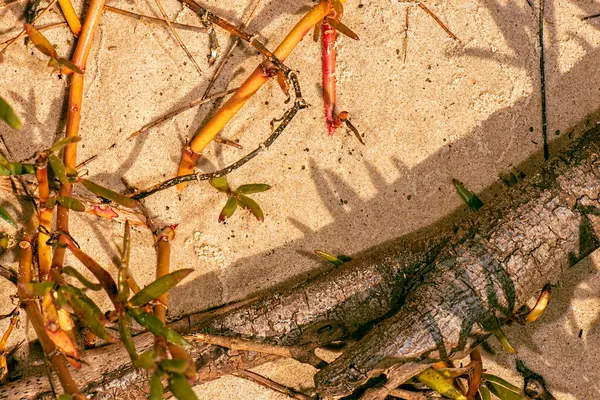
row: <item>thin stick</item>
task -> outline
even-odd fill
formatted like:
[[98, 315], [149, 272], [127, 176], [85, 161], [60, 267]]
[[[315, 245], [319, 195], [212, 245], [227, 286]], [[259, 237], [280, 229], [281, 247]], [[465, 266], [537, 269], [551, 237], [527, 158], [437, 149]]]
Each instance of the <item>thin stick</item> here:
[[[225, 27], [218, 23], [221, 26], [245, 40], [267, 57], [267, 61], [260, 64], [246, 80], [239, 89], [215, 114], [199, 131], [184, 151], [178, 170], [177, 175], [180, 176], [189, 174], [193, 171], [202, 152], [206, 147], [231, 119], [260, 88], [269, 78], [265, 73], [271, 63], [289, 78], [291, 71], [286, 67], [282, 63], [312, 27], [322, 20], [331, 11], [331, 5], [327, 0], [322, 0], [307, 13], [294, 27], [273, 53], [270, 52], [250, 35], [240, 31], [236, 27], [217, 17], [203, 9], [191, 0], [182, 0], [196, 11], [201, 17], [212, 18], [211, 22], [221, 21]], [[183, 190], [184, 185], [178, 187]]]
[[[132, 18], [143, 21], [147, 20], [148, 22], [161, 24], [166, 25], [166, 20], [162, 19], [140, 14], [135, 13], [125, 10], [107, 5], [105, 5], [103, 10]], [[198, 26], [182, 24], [170, 20], [171, 25], [176, 28], [184, 30], [206, 33], [206, 28]]]
[[306, 103], [301, 99], [296, 101], [293, 107], [286, 112], [281, 120], [280, 124], [267, 139], [263, 142], [253, 151], [232, 164], [220, 170], [205, 174], [195, 173], [184, 175], [180, 175], [146, 189], [132, 196], [132, 198], [140, 200], [162, 190], [184, 183], [192, 181], [201, 181], [223, 176], [239, 168], [255, 157], [263, 151], [269, 148], [280, 135], [296, 114], [300, 110], [307, 107]]
[[202, 71], [200, 67], [195, 60], [192, 55], [189, 51], [179, 35], [175, 30], [172, 25], [164, 9], [160, 0], [155, 0], [156, 3], [163, 17], [163, 19], [168, 26], [169, 29], [173, 35], [179, 46], [183, 49], [187, 56], [193, 64], [199, 74], [202, 75]]
[[240, 370], [232, 373], [232, 375], [254, 382], [260, 385], [298, 400], [312, 400], [312, 398], [293, 389], [280, 384], [268, 378], [253, 372], [246, 370]]
[[443, 30], [454, 40], [458, 40], [458, 39], [446, 26], [438, 17], [423, 4], [420, 2], [418, 2], [417, 5], [434, 19]]
[[23, 2], [27, 0], [15, 0], [13, 1], [6, 2], [2, 4], [0, 4], [0, 10], [4, 8], [6, 8]]
[[[7, 41], [5, 47], [0, 50], [0, 55], [4, 54], [7, 50], [10, 45], [11, 45], [15, 42], [25, 34], [25, 29], [22, 29], [20, 33], [18, 35]], [[31, 23], [32, 25], [48, 10], [58, 1], [56, 0], [52, 0], [48, 5], [48, 6], [39, 12], [35, 18]]]
[[82, 26], [80, 21], [78, 17], [70, 0], [58, 0], [59, 5], [68, 24], [73, 34], [78, 37], [81, 32]]
[[[91, 0], [81, 34], [74, 52], [71, 62], [77, 66], [83, 71], [85, 71], [88, 56], [91, 49], [93, 38], [101, 17], [104, 4], [104, 0]], [[69, 98], [66, 129], [65, 137], [75, 137], [79, 135], [79, 130], [83, 97], [84, 79], [83, 74], [73, 73], [69, 90]], [[55, 251], [52, 262], [52, 269], [59, 269], [63, 266], [66, 251], [64, 246], [66, 243], [65, 235], [59, 235], [59, 244]], [[59, 205], [58, 209], [56, 226], [58, 231], [69, 233], [69, 209]], [[63, 162], [67, 168], [76, 168], [77, 147], [77, 143], [68, 144], [64, 149]], [[72, 191], [72, 184], [61, 184], [59, 192], [61, 196], [70, 196]]]
[[296, 359], [300, 362], [309, 364], [317, 368], [323, 368], [326, 364], [323, 360], [316, 356], [311, 348], [299, 346], [278, 346], [239, 338], [204, 334], [196, 334], [185, 337], [190, 340], [215, 345], [233, 350], [248, 351], [252, 351], [276, 356]]
[[599, 14], [595, 14], [584, 17], [581, 20], [583, 21], [596, 18], [600, 17], [600, 12]]
[[543, 149], [544, 159], [548, 161], [549, 155], [549, 151], [547, 133], [547, 115], [546, 92], [545, 66], [544, 43], [544, 20], [543, 22], [545, 4], [545, 0], [539, 0], [539, 9], [538, 30], [539, 36], [540, 58], [540, 80], [541, 102], [542, 135], [543, 137]]
[[406, 7], [405, 12], [405, 27], [403, 39], [402, 41], [403, 49], [402, 53], [403, 63], [406, 63], [407, 54], [408, 40], [409, 20], [409, 7]]

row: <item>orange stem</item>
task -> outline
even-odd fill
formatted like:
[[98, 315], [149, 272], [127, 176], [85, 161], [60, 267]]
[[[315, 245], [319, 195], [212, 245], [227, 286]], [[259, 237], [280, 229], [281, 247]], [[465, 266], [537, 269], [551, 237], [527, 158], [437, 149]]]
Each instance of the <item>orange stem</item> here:
[[322, 50], [322, 78], [325, 116], [327, 130], [330, 135], [334, 133], [336, 127], [333, 122], [334, 118], [336, 95], [336, 79], [335, 75], [336, 55], [335, 45], [336, 37], [336, 29], [331, 26], [328, 22], [324, 20], [321, 26]]
[[47, 158], [45, 154], [40, 154], [36, 162], [36, 177], [38, 182], [39, 200], [39, 223], [41, 227], [46, 228], [38, 230], [38, 253], [40, 276], [41, 281], [47, 280], [50, 272], [51, 262], [52, 261], [51, 248], [47, 243], [50, 238], [50, 236], [44, 232], [51, 232], [52, 216], [52, 208], [47, 208], [46, 205], [49, 195], [48, 171], [47, 166]]
[[65, 18], [73, 34], [77, 37], [81, 32], [82, 26], [80, 21], [76, 13], [70, 0], [58, 0], [58, 2]]
[[[185, 150], [178, 169], [177, 176], [186, 175], [192, 173], [198, 159], [205, 148], [243, 106], [260, 88], [268, 79], [265, 69], [269, 66], [270, 62], [263, 62], [257, 67], [236, 92], [217, 112], [208, 123], [203, 126]], [[307, 33], [331, 11], [331, 4], [326, 0], [322, 0], [309, 11], [292, 29], [272, 54], [278, 59], [284, 61]], [[187, 184], [179, 184], [178, 188], [183, 189]]]

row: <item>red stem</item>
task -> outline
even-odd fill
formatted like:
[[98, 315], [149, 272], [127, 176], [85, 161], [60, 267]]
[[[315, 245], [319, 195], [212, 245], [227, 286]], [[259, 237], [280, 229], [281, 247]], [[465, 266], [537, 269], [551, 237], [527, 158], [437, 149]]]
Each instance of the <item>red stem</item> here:
[[325, 117], [328, 133], [332, 135], [337, 127], [333, 120], [334, 118], [336, 95], [335, 90], [335, 74], [336, 52], [335, 48], [336, 34], [336, 29], [331, 26], [325, 19], [321, 26], [322, 50], [322, 79]]

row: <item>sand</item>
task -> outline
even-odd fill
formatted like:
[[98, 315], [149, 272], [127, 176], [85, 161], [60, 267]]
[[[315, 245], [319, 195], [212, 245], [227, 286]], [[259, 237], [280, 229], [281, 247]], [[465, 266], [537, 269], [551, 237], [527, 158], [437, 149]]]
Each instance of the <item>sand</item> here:
[[[338, 44], [338, 108], [351, 112], [352, 120], [364, 137], [365, 147], [341, 128], [333, 137], [325, 133], [320, 86], [320, 47], [307, 37], [286, 62], [298, 72], [304, 96], [312, 106], [299, 113], [273, 148], [230, 176], [232, 188], [247, 183], [269, 183], [273, 189], [254, 196], [267, 214], [262, 224], [241, 209], [224, 225], [216, 222], [226, 198], [205, 183], [193, 184], [181, 194], [171, 188], [145, 202], [159, 223], [179, 224], [172, 254], [172, 269], [193, 267], [194, 273], [170, 294], [170, 317], [236, 300], [290, 279], [299, 279], [323, 265], [310, 254], [317, 248], [333, 253], [353, 254], [432, 223], [461, 206], [468, 215], [450, 180], [456, 178], [478, 193], [518, 167], [528, 174], [541, 163], [542, 133], [537, 10], [524, 1], [430, 1], [424, 2], [459, 39], [453, 41], [426, 13], [410, 2], [383, 0], [347, 0], [344, 22], [359, 34], [360, 42], [341, 37]], [[94, 42], [86, 74], [78, 161], [99, 154], [86, 168], [91, 180], [122, 191], [121, 176], [137, 187], [146, 187], [174, 174], [183, 144], [213, 111], [212, 105], [194, 109], [167, 121], [128, 143], [125, 137], [152, 120], [201, 96], [215, 68], [207, 65], [208, 39], [205, 33], [178, 31], [204, 72], [200, 76], [165, 27], [105, 12]], [[571, 271], [556, 290], [549, 312], [533, 325], [505, 329], [526, 365], [544, 376], [558, 399], [591, 399], [600, 396], [598, 369], [599, 268], [598, 253]], [[600, 11], [593, 1], [547, 1], [545, 16], [545, 56], [548, 130], [551, 151], [598, 122], [600, 82], [600, 22], [580, 18]], [[0, 66], [0, 95], [10, 101], [25, 122], [20, 133], [1, 125], [0, 131], [15, 160], [26, 158], [63, 136], [64, 123], [61, 119], [66, 83], [46, 66], [46, 57], [19, 41], [9, 49]], [[245, 151], [211, 144], [200, 167], [204, 172], [223, 167], [257, 145], [270, 133], [269, 122], [286, 111], [285, 98], [275, 82], [268, 82], [221, 133], [244, 146]], [[114, 273], [123, 225], [83, 215], [71, 218], [71, 231], [83, 248]], [[310, 1], [263, 1], [249, 27], [272, 49], [311, 5]], [[196, 388], [201, 399], [272, 399], [284, 397], [237, 378], [225, 378]], [[244, 44], [235, 51], [213, 91], [238, 86], [262, 58]], [[140, 228], [133, 232], [132, 268], [140, 284], [150, 283], [154, 275], [155, 256], [148, 230]], [[284, 384], [303, 388], [312, 385], [311, 370], [288, 361], [258, 369]], [[485, 367], [520, 386], [521, 380], [514, 372], [514, 358], [500, 351], [486, 358]], [[205, 1], [205, 6], [238, 24], [247, 13], [247, 2]], [[8, 30], [20, 27], [21, 5], [0, 10], [0, 31], [3, 39], [11, 36]], [[198, 25], [198, 17], [175, 1], [165, 1], [166, 12], [177, 22]], [[112, 1], [108, 4], [155, 17], [160, 15], [153, 1]], [[60, 55], [68, 56], [73, 44], [66, 27], [46, 33]], [[4, 193], [2, 202], [17, 216], [24, 212], [13, 197]], [[7, 282], [0, 282], [5, 299], [0, 306], [0, 313], [11, 309], [7, 296], [15, 292]], [[9, 343], [34, 336], [30, 326], [24, 322]], [[62, 21], [57, 11], [42, 17], [41, 25]], [[409, 15], [406, 57], [402, 60], [406, 9]], [[229, 45], [229, 36], [217, 31], [222, 51]], [[3, 265], [14, 265], [14, 251], [3, 256]], [[107, 299], [97, 295], [98, 302], [107, 306]]]

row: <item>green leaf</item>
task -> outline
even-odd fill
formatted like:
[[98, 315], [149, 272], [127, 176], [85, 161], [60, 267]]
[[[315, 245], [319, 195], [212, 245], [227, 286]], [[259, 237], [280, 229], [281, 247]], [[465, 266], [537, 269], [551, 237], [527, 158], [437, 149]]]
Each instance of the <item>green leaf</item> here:
[[81, 201], [69, 196], [59, 196], [55, 199], [61, 206], [78, 212], [84, 212], [85, 210], [85, 206]]
[[511, 344], [507, 337], [501, 329], [499, 329], [493, 332], [494, 334], [497, 338], [504, 349], [508, 352], [512, 354], [517, 354], [517, 352]]
[[502, 386], [513, 392], [518, 393], [520, 393], [520, 389], [516, 386], [501, 378], [495, 375], [490, 374], [486, 373], [482, 373], [482, 380], [484, 381], [493, 382], [494, 384]]
[[249, 210], [257, 219], [259, 221], [264, 221], [264, 214], [262, 210], [258, 204], [252, 199], [248, 197], [243, 195], [238, 195], [238, 204], [242, 207]]
[[183, 279], [193, 271], [193, 269], [182, 269], [160, 277], [133, 296], [129, 302], [130, 306], [135, 307], [140, 307], [154, 300], [178, 284]]
[[73, 398], [72, 394], [64, 393], [57, 397], [57, 400], [72, 400]]
[[485, 380], [485, 384], [487, 388], [492, 393], [501, 400], [520, 400], [523, 398], [520, 394], [520, 391], [516, 392], [510, 390], [506, 387], [499, 384], [495, 382]]
[[149, 400], [162, 400], [163, 398], [164, 393], [160, 376], [158, 371], [157, 371], [152, 374], [150, 381], [150, 391]]
[[225, 205], [221, 211], [219, 215], [218, 220], [219, 223], [224, 222], [224, 221], [232, 216], [237, 208], [238, 203], [236, 197], [229, 197]]
[[69, 69], [70, 70], [79, 74], [84, 74], [84, 72], [77, 66], [67, 59], [63, 58], [58, 58], [57, 60], [58, 64]]
[[128, 219], [125, 223], [124, 231], [122, 255], [119, 266], [117, 283], [118, 287], [118, 296], [120, 301], [126, 302], [129, 297], [129, 290], [130, 288], [127, 279], [129, 272], [130, 251], [131, 245], [131, 235], [129, 222]]
[[135, 363], [138, 358], [138, 355], [133, 340], [131, 331], [129, 327], [130, 321], [129, 315], [125, 313], [121, 313], [119, 316], [118, 323], [119, 335], [123, 344], [127, 351], [133, 363]]
[[491, 397], [491, 395], [489, 389], [483, 385], [482, 384], [479, 388], [479, 394], [481, 398], [481, 400], [492, 400]]
[[128, 313], [142, 326], [147, 329], [155, 335], [165, 338], [168, 342], [174, 343], [183, 347], [189, 347], [189, 343], [178, 333], [174, 329], [164, 326], [160, 320], [154, 316], [137, 309], [128, 308]]
[[223, 177], [212, 178], [209, 183], [216, 189], [221, 192], [229, 192], [230, 188], [225, 176], [221, 176]]
[[153, 368], [156, 364], [156, 360], [158, 359], [158, 354], [154, 348], [151, 348], [141, 353], [133, 363], [134, 367], [136, 368], [149, 369]]
[[169, 374], [168, 385], [170, 390], [177, 399], [182, 400], [197, 400], [197, 397], [194, 392], [192, 388], [186, 378], [181, 374], [175, 373]]
[[22, 122], [9, 104], [0, 96], [0, 119], [6, 122], [10, 126], [14, 129], [20, 130], [22, 127]]
[[0, 176], [15, 176], [29, 174], [34, 174], [36, 171], [34, 164], [21, 163], [15, 162], [7, 162], [0, 166]]
[[139, 202], [134, 199], [120, 194], [109, 189], [103, 187], [93, 182], [86, 179], [81, 179], [80, 182], [91, 192], [98, 196], [109, 200], [129, 208], [135, 208], [139, 206]]
[[67, 177], [66, 169], [61, 159], [54, 154], [50, 154], [48, 157], [48, 161], [52, 170], [56, 176], [62, 184], [69, 184], [68, 175]]
[[326, 261], [332, 264], [337, 266], [342, 265], [345, 261], [329, 253], [319, 250], [315, 250], [315, 254], [319, 256], [325, 260]]
[[11, 225], [16, 228], [18, 226], [13, 218], [4, 207], [0, 206], [0, 217]]
[[452, 179], [458, 194], [469, 207], [475, 211], [479, 210], [484, 204], [478, 197], [467, 189], [465, 187], [462, 182], [455, 179]]
[[416, 376], [417, 380], [418, 380], [439, 393], [443, 396], [451, 399], [458, 400], [467, 400], [467, 398], [447, 380], [439, 373], [432, 368], [428, 368]]
[[90, 281], [82, 275], [79, 271], [74, 268], [70, 266], [67, 266], [62, 269], [62, 273], [63, 273], [76, 279], [84, 286], [89, 289], [95, 291], [101, 290], [102, 286], [98, 283], [94, 283]]
[[6, 233], [2, 232], [0, 234], [0, 255], [4, 253], [8, 247], [9, 243], [9, 237]]
[[54, 143], [48, 150], [50, 152], [58, 152], [68, 145], [71, 144], [79, 142], [82, 138], [78, 136], [73, 136], [75, 137], [66, 137], [59, 140]]
[[96, 304], [80, 290], [72, 286], [66, 285], [61, 285], [58, 292], [71, 307], [79, 319], [97, 336], [109, 342], [114, 342], [114, 338], [109, 333], [104, 326], [105, 318], [103, 314]]
[[51, 291], [54, 286], [54, 282], [43, 282], [39, 283], [19, 283], [19, 287], [22, 292], [26, 296], [30, 298], [37, 297], [41, 297], [45, 295]]
[[246, 184], [248, 185], [243, 185], [239, 187], [236, 191], [237, 193], [245, 195], [257, 193], [262, 192], [269, 190], [271, 186], [267, 184]]
[[188, 364], [187, 360], [183, 359], [166, 359], [168, 360], [163, 360], [158, 364], [164, 371], [177, 373], [184, 374], [187, 368]]

